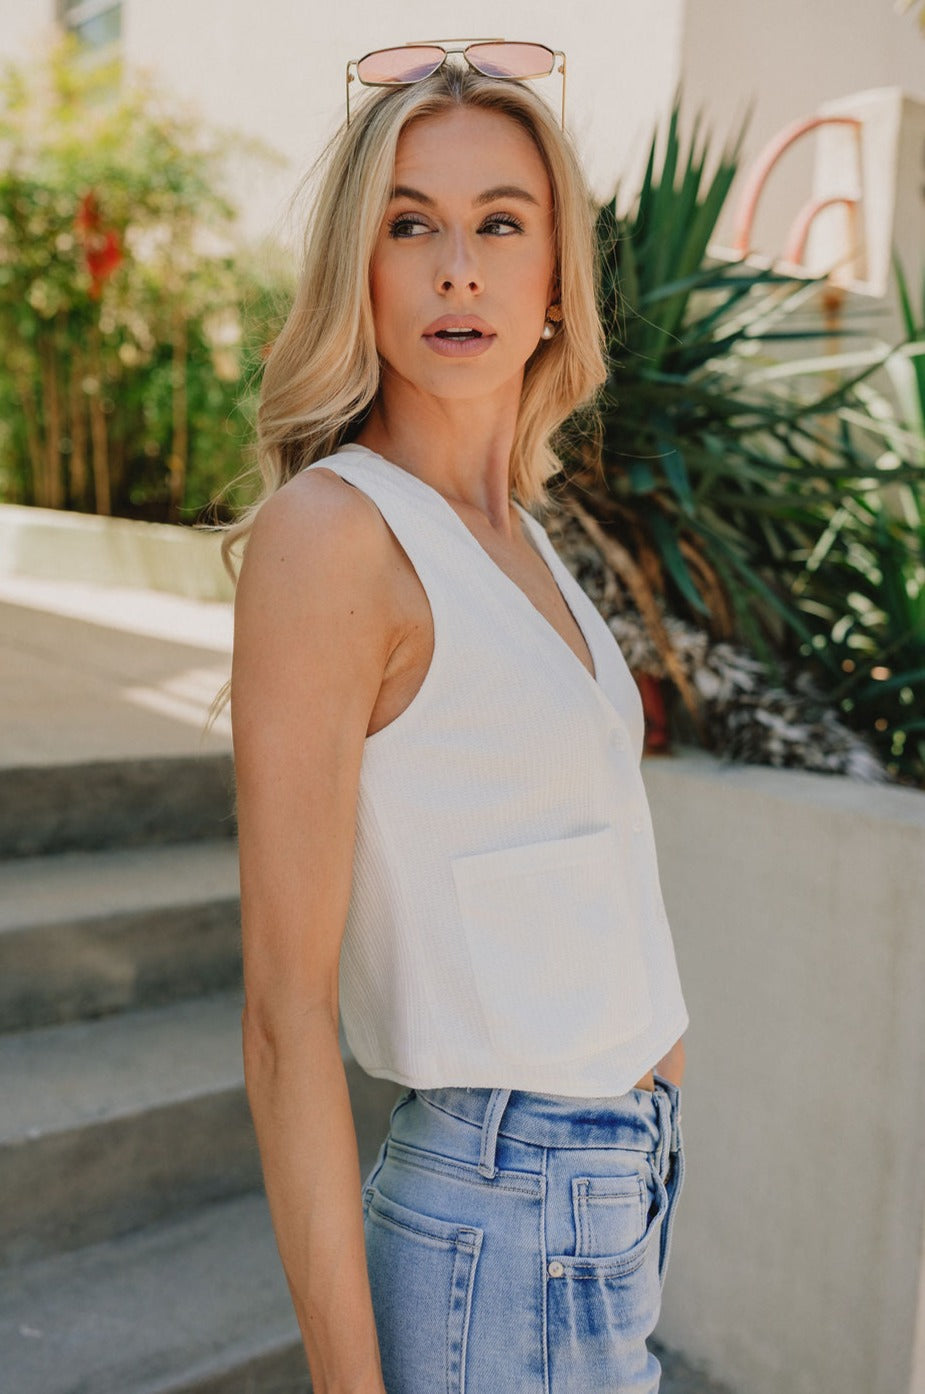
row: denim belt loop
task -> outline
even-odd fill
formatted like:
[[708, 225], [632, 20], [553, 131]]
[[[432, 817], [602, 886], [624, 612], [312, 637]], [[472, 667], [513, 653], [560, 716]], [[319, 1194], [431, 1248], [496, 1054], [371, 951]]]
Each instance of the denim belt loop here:
[[494, 1179], [497, 1173], [495, 1161], [497, 1139], [500, 1123], [511, 1094], [512, 1090], [495, 1088], [491, 1092], [482, 1122], [480, 1158], [478, 1168], [479, 1173], [487, 1179]]
[[678, 1096], [676, 1095], [674, 1101], [674, 1105], [672, 1109], [671, 1142], [671, 1149], [672, 1153], [678, 1152], [681, 1146], [680, 1105]]
[[664, 1180], [667, 1175], [670, 1153], [675, 1150], [671, 1099], [666, 1091], [657, 1085], [654, 1091], [654, 1097], [659, 1117], [659, 1139], [657, 1144], [655, 1161], [660, 1176]]

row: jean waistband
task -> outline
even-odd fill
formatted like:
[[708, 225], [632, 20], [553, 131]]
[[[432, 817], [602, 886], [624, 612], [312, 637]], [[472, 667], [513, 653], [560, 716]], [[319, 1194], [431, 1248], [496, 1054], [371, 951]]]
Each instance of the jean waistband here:
[[529, 1144], [548, 1148], [617, 1147], [644, 1152], [670, 1153], [678, 1150], [680, 1133], [680, 1092], [676, 1085], [655, 1075], [655, 1090], [633, 1089], [620, 1096], [581, 1098], [539, 1094], [516, 1090], [454, 1087], [413, 1091], [430, 1106], [481, 1129], [482, 1137], [479, 1169], [487, 1176], [495, 1175], [495, 1152], [498, 1134]]

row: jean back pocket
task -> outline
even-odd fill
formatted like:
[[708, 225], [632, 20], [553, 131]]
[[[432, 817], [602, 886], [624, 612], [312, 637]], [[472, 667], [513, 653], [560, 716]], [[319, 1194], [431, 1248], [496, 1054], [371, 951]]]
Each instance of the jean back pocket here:
[[446, 1390], [448, 1394], [465, 1394], [466, 1349], [471, 1313], [473, 1284], [483, 1236], [483, 1230], [425, 1216], [389, 1199], [372, 1186], [364, 1194], [364, 1220], [367, 1262], [385, 1386], [389, 1391]]

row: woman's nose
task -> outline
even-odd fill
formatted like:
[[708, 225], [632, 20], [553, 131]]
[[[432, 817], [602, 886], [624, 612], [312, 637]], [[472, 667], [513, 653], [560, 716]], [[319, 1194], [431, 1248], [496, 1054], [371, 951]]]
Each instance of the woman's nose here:
[[479, 293], [483, 287], [482, 274], [476, 249], [468, 238], [462, 235], [445, 240], [441, 248], [441, 255], [438, 261], [436, 276], [437, 287], [440, 292], [447, 293], [453, 290], [465, 289], [472, 293]]

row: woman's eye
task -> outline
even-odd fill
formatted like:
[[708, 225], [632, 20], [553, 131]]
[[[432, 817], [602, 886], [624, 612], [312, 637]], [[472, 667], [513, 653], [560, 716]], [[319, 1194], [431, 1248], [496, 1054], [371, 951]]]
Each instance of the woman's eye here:
[[429, 226], [424, 219], [410, 215], [400, 215], [389, 221], [389, 236], [393, 238], [403, 238], [416, 236], [423, 232], [430, 231]]
[[[410, 214], [401, 214], [391, 219], [388, 224], [388, 234], [390, 238], [397, 239], [411, 238], [433, 231], [430, 223], [420, 215]], [[507, 236], [523, 231], [523, 223], [513, 215], [505, 213], [497, 213], [486, 218], [478, 229], [479, 233]]]
[[490, 231], [505, 236], [515, 232], [523, 231], [523, 224], [513, 215], [502, 213], [492, 215], [483, 223], [480, 231]]

